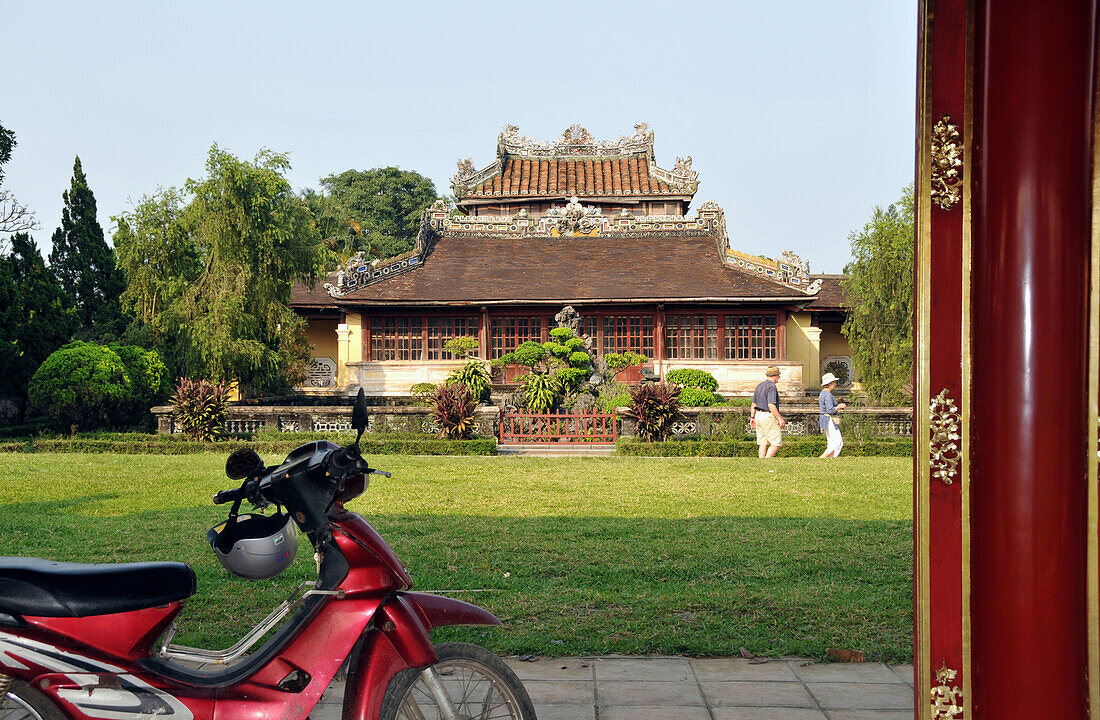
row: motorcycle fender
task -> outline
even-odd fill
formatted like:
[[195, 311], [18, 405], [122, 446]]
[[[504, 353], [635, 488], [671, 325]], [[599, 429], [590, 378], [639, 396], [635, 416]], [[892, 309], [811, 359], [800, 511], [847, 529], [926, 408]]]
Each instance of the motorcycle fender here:
[[491, 613], [477, 606], [461, 601], [446, 597], [424, 593], [409, 592], [401, 593], [402, 597], [416, 605], [430, 628], [453, 625], [474, 625], [497, 626], [502, 624], [500, 620]]
[[362, 635], [353, 651], [347, 679], [342, 711], [342, 720], [378, 720], [385, 693], [394, 676], [410, 667], [381, 630], [373, 629]]

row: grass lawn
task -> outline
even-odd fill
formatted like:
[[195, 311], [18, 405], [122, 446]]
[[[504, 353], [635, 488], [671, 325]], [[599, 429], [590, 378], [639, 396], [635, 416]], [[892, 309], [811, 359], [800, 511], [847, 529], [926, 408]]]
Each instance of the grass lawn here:
[[[445, 591], [495, 612], [506, 627], [447, 629], [445, 637], [472, 640], [501, 653], [735, 655], [742, 646], [759, 655], [824, 657], [826, 648], [851, 648], [895, 663], [912, 660], [911, 459], [905, 458], [776, 459], [768, 462], [745, 458], [539, 458], [375, 456], [372, 462], [394, 473], [392, 479], [379, 478], [349, 507], [367, 517], [405, 561], [420, 591]], [[66, 561], [105, 562], [172, 559], [190, 563], [199, 575], [199, 591], [185, 609], [177, 642], [225, 648], [300, 581], [313, 578], [312, 556], [304, 542], [294, 567], [277, 580], [252, 582], [233, 579], [219, 567], [204, 536], [228, 511], [209, 502], [214, 492], [236, 484], [223, 477], [223, 455], [38, 454], [5, 454], [6, 476], [0, 484], [0, 555], [31, 555]]]

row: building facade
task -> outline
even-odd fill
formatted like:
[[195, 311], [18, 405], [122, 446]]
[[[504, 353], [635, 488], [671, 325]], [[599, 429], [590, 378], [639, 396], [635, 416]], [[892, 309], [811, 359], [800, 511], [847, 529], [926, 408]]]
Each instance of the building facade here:
[[[699, 182], [690, 157], [678, 158], [670, 171], [656, 165], [652, 130], [640, 123], [633, 134], [611, 141], [596, 142], [584, 128], [574, 125], [555, 142], [539, 143], [522, 136], [510, 125], [499, 136], [495, 162], [478, 170], [469, 159], [460, 161], [452, 183], [457, 207], [438, 202], [425, 213], [415, 249], [397, 257], [371, 263], [355, 256], [321, 287], [295, 289], [293, 305], [307, 320], [315, 361], [303, 392], [348, 393], [364, 387], [370, 395], [407, 396], [415, 383], [439, 383], [461, 362], [444, 351], [445, 341], [456, 336], [477, 337], [482, 359], [497, 359], [526, 340], [546, 341], [556, 313], [569, 304], [581, 314], [596, 355], [633, 350], [651, 359], [646, 368], [658, 377], [683, 366], [708, 370], [718, 379], [720, 393], [749, 394], [769, 364], [781, 367], [780, 391], [793, 397], [817, 388], [822, 372], [831, 371], [850, 384], [853, 379], [847, 343], [839, 331], [844, 315], [838, 276], [811, 276], [805, 263], [788, 251], [777, 260], [742, 253], [729, 245], [723, 209], [709, 201], [688, 214]], [[504, 383], [512, 376], [505, 370], [497, 378]]]

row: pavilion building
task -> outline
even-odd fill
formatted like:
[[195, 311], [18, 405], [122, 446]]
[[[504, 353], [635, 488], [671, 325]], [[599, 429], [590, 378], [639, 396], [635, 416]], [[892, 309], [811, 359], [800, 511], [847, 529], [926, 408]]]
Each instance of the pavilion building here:
[[444, 351], [444, 342], [455, 336], [477, 337], [480, 357], [495, 360], [527, 340], [546, 341], [556, 314], [568, 304], [581, 314], [596, 355], [633, 350], [650, 358], [646, 369], [660, 378], [673, 368], [699, 368], [713, 373], [723, 394], [749, 394], [771, 364], [781, 368], [780, 391], [792, 397], [817, 389], [822, 372], [833, 371], [847, 387], [854, 380], [847, 342], [838, 330], [845, 317], [838, 275], [810, 275], [807, 264], [788, 251], [777, 260], [747, 254], [730, 247], [722, 208], [708, 201], [688, 215], [699, 182], [690, 157], [677, 159], [671, 171], [655, 164], [653, 131], [640, 123], [633, 134], [611, 141], [596, 142], [583, 127], [572, 125], [557, 142], [541, 143], [520, 136], [516, 126], [507, 126], [499, 137], [495, 161], [480, 170], [469, 160], [460, 161], [452, 183], [456, 208], [438, 202], [426, 211], [415, 249], [381, 262], [354, 257], [321, 288], [296, 287], [291, 305], [306, 318], [315, 361], [303, 392], [350, 393], [363, 386], [370, 395], [407, 395], [414, 383], [442, 381], [461, 362]]

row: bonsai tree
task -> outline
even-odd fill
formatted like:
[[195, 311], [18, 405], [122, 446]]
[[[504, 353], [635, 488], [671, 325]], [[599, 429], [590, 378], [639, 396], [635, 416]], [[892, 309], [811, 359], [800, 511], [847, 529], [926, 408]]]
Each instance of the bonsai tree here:
[[592, 357], [586, 350], [585, 339], [575, 335], [571, 327], [557, 327], [550, 331], [551, 339], [545, 343], [526, 341], [494, 362], [495, 365], [522, 365], [530, 368], [530, 372], [520, 378], [526, 403], [530, 409], [541, 412], [548, 411], [567, 398], [575, 395], [592, 374]]

